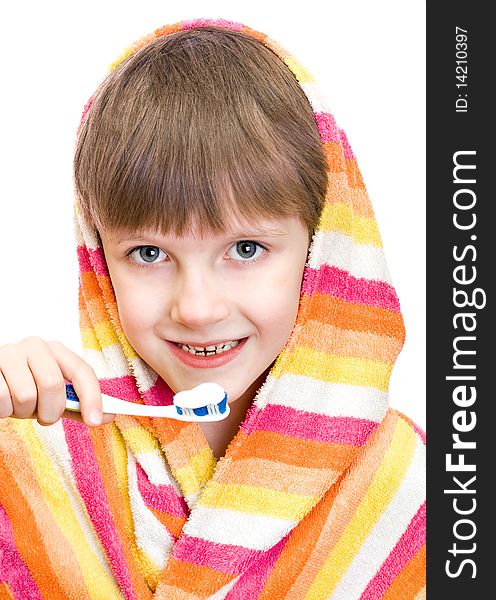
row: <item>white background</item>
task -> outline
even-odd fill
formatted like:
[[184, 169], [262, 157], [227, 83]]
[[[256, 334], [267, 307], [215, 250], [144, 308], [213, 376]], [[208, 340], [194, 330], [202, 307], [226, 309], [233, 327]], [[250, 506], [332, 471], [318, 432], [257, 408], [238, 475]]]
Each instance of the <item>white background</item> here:
[[107, 73], [107, 67], [129, 44], [163, 25], [190, 18], [217, 17], [238, 21], [269, 35], [305, 65], [315, 77], [339, 125], [344, 128], [355, 153], [378, 220], [392, 278], [399, 296], [407, 329], [407, 340], [392, 374], [389, 402], [425, 428], [425, 3], [421, 0], [399, 2], [395, 0], [310, 0], [294, 2], [252, 0], [245, 3], [215, 0], [170, 2], [142, 0], [138, 2], [91, 0], [84, 2], [34, 2], [4, 3], [0, 13], [1, 125], [0, 147], [2, 171], [0, 205], [0, 345], [33, 335], [59, 340], [77, 353], [80, 349], [77, 310], [77, 274], [72, 223], [73, 192], [71, 167], [76, 131], [84, 104]]

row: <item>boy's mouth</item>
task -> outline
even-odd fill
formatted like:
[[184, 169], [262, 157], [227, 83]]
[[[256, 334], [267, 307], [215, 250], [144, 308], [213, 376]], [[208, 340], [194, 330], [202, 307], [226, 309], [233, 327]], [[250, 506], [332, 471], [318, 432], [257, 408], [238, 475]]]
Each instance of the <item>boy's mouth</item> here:
[[245, 338], [233, 340], [208, 342], [201, 344], [194, 342], [173, 342], [177, 347], [195, 356], [211, 356], [225, 353], [239, 345]]
[[[223, 366], [231, 362], [241, 352], [249, 338], [245, 337], [238, 340], [232, 340], [206, 346], [191, 345], [180, 342], [167, 341], [167, 343], [172, 353], [183, 363], [193, 368], [215, 368]], [[213, 350], [209, 349], [213, 346]]]

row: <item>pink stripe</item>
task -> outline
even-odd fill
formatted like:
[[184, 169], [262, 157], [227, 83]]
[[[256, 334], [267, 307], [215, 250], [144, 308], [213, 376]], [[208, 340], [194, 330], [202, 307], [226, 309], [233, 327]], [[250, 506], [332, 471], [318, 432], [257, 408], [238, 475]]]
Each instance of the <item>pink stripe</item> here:
[[348, 160], [355, 160], [356, 158], [354, 154], [347, 138], [346, 134], [344, 130], [340, 129], [339, 132], [340, 138], [343, 146], [345, 158]]
[[425, 445], [426, 443], [426, 435], [423, 429], [419, 427], [416, 423], [412, 422], [413, 427], [416, 432], [420, 437]]
[[93, 96], [91, 96], [86, 103], [83, 109], [83, 110], [80, 121], [80, 126], [84, 123], [87, 113], [90, 108], [92, 104], [93, 98]]
[[261, 554], [261, 551], [249, 549], [240, 546], [216, 543], [200, 538], [190, 536], [184, 533], [182, 533], [180, 538], [174, 546], [173, 557], [180, 561], [202, 566], [206, 566], [221, 572], [237, 576], [246, 570], [248, 564], [252, 564], [254, 560]]
[[235, 30], [239, 30], [244, 26], [240, 23], [219, 18], [220, 19], [197, 18], [199, 19], [188, 20], [182, 21], [182, 29], [190, 29], [195, 27], [210, 26], [208, 25], [215, 26], [224, 27]]
[[279, 542], [269, 550], [262, 554], [261, 558], [246, 572], [244, 573], [225, 597], [225, 600], [245, 600], [249, 598], [258, 598], [263, 590], [268, 577], [281, 553], [289, 536], [287, 535]]
[[422, 547], [425, 543], [426, 531], [426, 505], [424, 501], [394, 548], [382, 565], [381, 567], [362, 594], [359, 600], [377, 600], [381, 598], [407, 564]]
[[316, 292], [327, 294], [348, 302], [378, 307], [400, 313], [400, 304], [394, 288], [385, 282], [354, 277], [347, 272], [338, 268], [324, 264], [318, 270], [307, 267], [309, 272], [302, 285], [302, 293], [307, 296], [311, 296]]
[[9, 519], [2, 506], [0, 506], [0, 582], [7, 582], [14, 595], [15, 600], [33, 600], [42, 599], [39, 589], [34, 581], [28, 568], [22, 559], [16, 547]]
[[[328, 442], [358, 446], [362, 446], [379, 424], [369, 420], [350, 417], [333, 417], [312, 413], [305, 413], [289, 407], [269, 404], [259, 412], [259, 416], [256, 420], [256, 430], [270, 431], [293, 437], [320, 442]], [[248, 434], [252, 433], [245, 427], [246, 421], [240, 427]]]
[[62, 419], [66, 439], [71, 458], [73, 472], [79, 492], [85, 503], [89, 515], [111, 565], [120, 588], [128, 599], [137, 600], [112, 515], [108, 506], [108, 502], [100, 472], [96, 460], [92, 444], [87, 427], [82, 423], [68, 419]]
[[315, 113], [315, 118], [317, 123], [321, 138], [322, 142], [336, 142], [340, 141], [340, 137], [339, 133], [334, 117], [329, 113], [325, 113]]
[[79, 266], [80, 272], [90, 272], [93, 270], [90, 262], [87, 247], [83, 245], [77, 247], [77, 255]]
[[164, 381], [161, 377], [158, 377], [154, 385], [145, 392], [143, 393], [143, 397], [145, 404], [157, 406], [164, 405], [173, 405], [173, 397], [174, 393], [168, 385]]
[[168, 385], [159, 377], [154, 385], [140, 395], [134, 377], [129, 375], [113, 378], [104, 378], [100, 379], [100, 387], [102, 392], [108, 395], [128, 401], [133, 402], [144, 403], [150, 405], [172, 405], [174, 393]]
[[91, 263], [96, 274], [100, 276], [109, 276], [107, 265], [104, 256], [102, 248], [97, 248], [95, 249], [88, 249], [89, 257]]
[[167, 513], [176, 517], [187, 518], [189, 514], [188, 508], [183, 497], [178, 497], [172, 485], [157, 485], [150, 482], [146, 473], [140, 465], [136, 463], [138, 487], [140, 493], [147, 506], [164, 513]]
[[80, 271], [83, 272], [94, 272], [100, 276], [108, 276], [108, 268], [101, 248], [93, 249], [88, 249], [85, 245], [77, 247], [77, 253]]
[[104, 378], [100, 379], [100, 388], [103, 393], [123, 400], [135, 402], [140, 402], [141, 398], [134, 377], [129, 375], [113, 378]]

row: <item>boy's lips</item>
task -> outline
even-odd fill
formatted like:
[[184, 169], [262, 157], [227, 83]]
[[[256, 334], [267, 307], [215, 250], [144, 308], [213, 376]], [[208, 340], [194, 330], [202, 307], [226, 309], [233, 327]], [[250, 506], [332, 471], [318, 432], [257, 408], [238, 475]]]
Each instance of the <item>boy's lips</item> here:
[[[220, 345], [228, 343], [234, 341], [240, 341], [245, 338], [234, 338], [230, 339], [226, 339], [213, 341], [203, 342], [197, 342], [180, 340], [173, 342], [180, 344], [188, 345], [191, 347], [197, 346], [198, 347], [206, 347]], [[172, 340], [167, 340], [170, 341]]]
[[[244, 347], [248, 338], [241, 338], [237, 346], [219, 354], [214, 354], [206, 356], [198, 355], [194, 355], [177, 346], [176, 342], [165, 340], [169, 348], [174, 355], [186, 365], [196, 368], [213, 368], [221, 366], [229, 362], [235, 358]], [[189, 343], [186, 345], [195, 346], [199, 346], [206, 347], [215, 345], [219, 345], [224, 342], [212, 342], [197, 344]]]

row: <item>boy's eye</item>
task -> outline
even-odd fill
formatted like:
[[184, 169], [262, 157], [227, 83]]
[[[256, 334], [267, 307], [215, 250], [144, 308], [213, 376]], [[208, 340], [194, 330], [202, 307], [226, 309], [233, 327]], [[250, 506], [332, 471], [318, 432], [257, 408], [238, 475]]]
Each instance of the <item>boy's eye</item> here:
[[155, 246], [141, 246], [134, 249], [130, 254], [135, 261], [139, 264], [149, 263], [153, 263], [160, 262], [156, 259], [158, 259], [162, 254], [164, 258], [167, 255], [161, 249]]
[[[237, 255], [243, 259], [243, 261], [247, 261], [252, 260], [252, 263], [259, 258], [264, 251], [264, 247], [260, 244], [256, 242], [249, 240], [245, 240], [238, 242], [232, 246], [230, 250], [235, 249]], [[261, 251], [257, 254], [258, 249]]]

